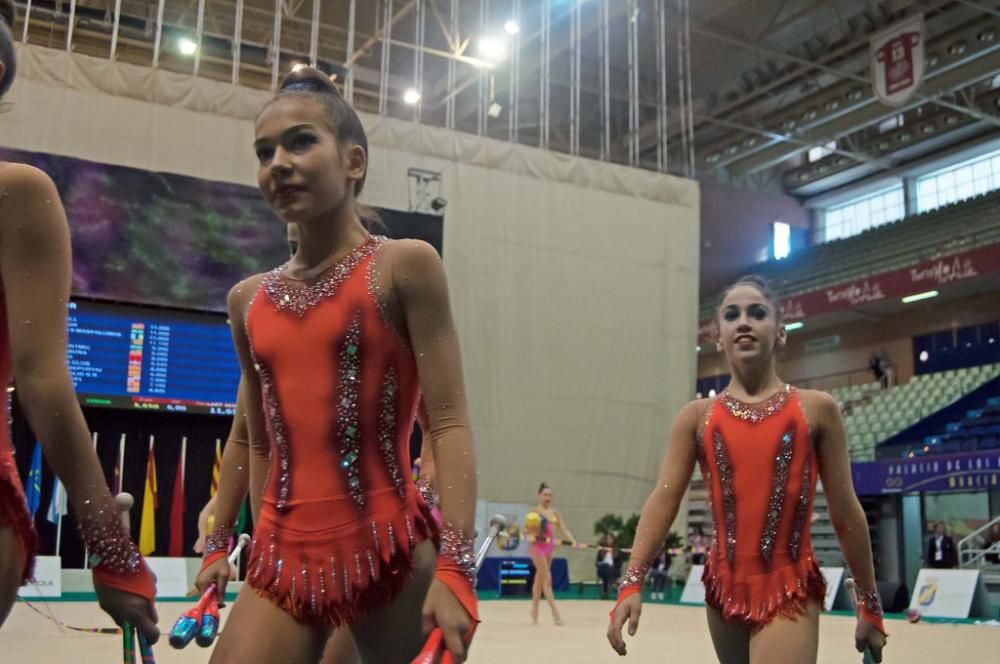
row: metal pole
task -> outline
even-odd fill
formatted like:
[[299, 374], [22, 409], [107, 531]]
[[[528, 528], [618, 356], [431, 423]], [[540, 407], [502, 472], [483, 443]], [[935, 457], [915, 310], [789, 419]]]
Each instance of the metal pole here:
[[28, 43], [28, 32], [30, 23], [30, 19], [32, 4], [32, 0], [27, 0], [24, 21], [22, 37], [22, 43]]
[[161, 47], [163, 28], [163, 21], [165, 0], [159, 0], [158, 2], [155, 37], [154, 40], [153, 67], [155, 70], [159, 65], [159, 58]]
[[[487, 92], [486, 88], [487, 84], [486, 76], [480, 71], [478, 82], [477, 130], [477, 135], [483, 135], [487, 127], [486, 118]], [[481, 39], [485, 37], [487, 29], [487, 17], [488, 13], [487, 0], [479, 0], [480, 36]]]
[[115, 62], [117, 55], [117, 49], [119, 33], [122, 0], [116, 0], [114, 9], [113, 24], [110, 52], [110, 59]]
[[379, 113], [383, 115], [387, 112], [390, 66], [393, 18], [393, 0], [384, 0], [383, 35], [380, 68], [379, 91]]
[[421, 119], [422, 101], [423, 90], [422, 85], [423, 61], [424, 52], [423, 54], [426, 6], [424, 0], [417, 0], [415, 15], [416, 27], [415, 25], [416, 41], [418, 47], [414, 55], [414, 85], [416, 90], [421, 96], [414, 106], [413, 120], [418, 123]]
[[684, 83], [684, 33], [682, 28], [683, 22], [683, 0], [677, 0], [678, 22], [676, 33], [677, 37], [678, 87], [679, 98], [678, 111], [680, 115], [682, 160], [684, 174], [689, 176], [690, 172], [688, 141], [689, 136], [687, 126], [689, 116], [686, 110], [686, 89]]
[[241, 64], [242, 48], [242, 30], [244, 15], [244, 0], [237, 0], [234, 33], [232, 47], [233, 58], [232, 71], [232, 85], [238, 85]]
[[542, 6], [541, 53], [540, 100], [539, 106], [540, 110], [539, 128], [540, 132], [540, 148], [549, 149], [549, 105], [550, 97], [549, 82], [550, 70], [551, 10], [551, 0], [543, 0]]
[[601, 107], [602, 113], [601, 152], [601, 160], [611, 161], [611, 120], [610, 43], [610, 27], [609, 0], [601, 0], [600, 13], [600, 38], [601, 64], [601, 86], [602, 92]]
[[[454, 130], [456, 125], [456, 95], [454, 94], [456, 82], [456, 61], [453, 59], [449, 59], [447, 65], [447, 93], [448, 95], [446, 103], [446, 128], [450, 130]], [[458, 0], [450, 0], [450, 26], [451, 32], [456, 43], [461, 44], [461, 39], [459, 32]]]
[[72, 41], [75, 24], [75, 19], [77, 0], [71, 0], [70, 5], [70, 13], [67, 28], [66, 45], [66, 49], [68, 52], [72, 52]]
[[275, 0], [275, 13], [273, 26], [272, 49], [272, 74], [271, 89], [276, 90], [278, 85], [279, 71], [280, 73], [281, 36], [283, 0]]
[[196, 42], [197, 46], [194, 59], [193, 76], [197, 77], [200, 71], [200, 67], [204, 29], [205, 0], [199, 0], [198, 9], [196, 29]]
[[570, 40], [571, 44], [571, 85], [570, 108], [570, 155], [578, 155], [580, 151], [580, 133], [581, 109], [580, 105], [581, 69], [581, 8], [580, 3], [575, 3], [572, 11]]
[[628, 129], [629, 145], [628, 156], [630, 166], [636, 166], [639, 162], [638, 114], [639, 107], [638, 97], [639, 93], [638, 88], [639, 77], [638, 72], [638, 9], [637, 0], [629, 0], [628, 31], [628, 69], [629, 93], [628, 104], [629, 108], [628, 117]]
[[668, 172], [669, 168], [668, 137], [668, 98], [667, 53], [666, 0], [656, 0], [657, 44], [657, 58], [659, 78], [659, 104], [657, 116], [657, 168], [662, 172]]
[[687, 104], [688, 118], [688, 143], [690, 170], [689, 177], [693, 178], [696, 174], [695, 141], [695, 129], [693, 108], [694, 104], [693, 100], [691, 59], [691, 21], [689, 0], [684, 0], [685, 13], [684, 18], [685, 44], [685, 57]]
[[350, 0], [349, 9], [347, 51], [349, 55], [348, 68], [346, 76], [345, 93], [345, 97], [348, 102], [353, 104], [354, 88], [354, 61], [351, 56], [354, 52], [356, 25], [356, 0]]
[[313, 7], [310, 37], [310, 64], [314, 67], [318, 67], [318, 49], [321, 15], [321, 4], [320, 0], [313, 0]]
[[[516, 143], [519, 139], [519, 79], [520, 57], [520, 31], [512, 36], [512, 48], [510, 66], [509, 108], [508, 113], [508, 141]], [[513, 0], [512, 13], [511, 19], [520, 26], [521, 16], [520, 0]]]

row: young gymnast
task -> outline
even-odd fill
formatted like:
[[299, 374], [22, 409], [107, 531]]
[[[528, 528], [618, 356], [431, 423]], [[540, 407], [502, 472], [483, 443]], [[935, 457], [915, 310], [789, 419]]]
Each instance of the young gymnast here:
[[[476, 478], [459, 351], [441, 260], [430, 246], [417, 241], [393, 241], [371, 235], [362, 221], [366, 211], [358, 202], [367, 171], [367, 138], [356, 114], [322, 72], [307, 67], [290, 75], [256, 121], [260, 189], [282, 219], [299, 227], [299, 250], [286, 265], [238, 284], [229, 295], [230, 318], [243, 373], [240, 387], [250, 448], [270, 458], [270, 468], [248, 565], [247, 585], [234, 605], [212, 661], [317, 662], [335, 627], [348, 626], [363, 662], [407, 662], [420, 651], [425, 633], [437, 625], [456, 661], [463, 661], [477, 616], [472, 543]], [[442, 514], [439, 527], [409, 476], [409, 436], [421, 397], [426, 405]], [[235, 513], [224, 506], [221, 476], [215, 532], [209, 537], [199, 587], [207, 586], [223, 568]]]
[[817, 661], [818, 623], [825, 592], [824, 580], [814, 556], [809, 527], [817, 477], [822, 479], [831, 521], [859, 591], [860, 607], [854, 642], [859, 651], [868, 648], [879, 663], [885, 639], [881, 604], [875, 581], [867, 520], [853, 489], [845, 434], [837, 403], [826, 393], [792, 387], [780, 379], [775, 370], [776, 351], [787, 342], [779, 302], [762, 278], [743, 277], [727, 289], [718, 312], [718, 349], [726, 355], [732, 378], [728, 388], [716, 398], [695, 400], [684, 407], [673, 424], [658, 480], [643, 509], [632, 554], [606, 634], [618, 654], [627, 654], [621, 631], [627, 621], [629, 635], [635, 635], [641, 611], [641, 589], [650, 562], [674, 520], [697, 460], [701, 467], [715, 526], [715, 536], [706, 561], [704, 575], [709, 629], [719, 661], [725, 664], [806, 664]]
[[[0, 384], [5, 387], [15, 379], [19, 401], [50, 465], [65, 485], [69, 501], [90, 554], [93, 581], [100, 605], [119, 625], [131, 624], [149, 642], [157, 641], [159, 634], [153, 601], [156, 587], [151, 573], [122, 525], [92, 444], [67, 365], [67, 313], [72, 271], [69, 226], [52, 179], [40, 171], [22, 164], [0, 163]], [[0, 626], [15, 603], [18, 588], [32, 578], [36, 536], [20, 482], [7, 425], [0, 428]], [[16, 57], [10, 28], [14, 19], [14, 4], [8, 0], [0, 0], [0, 98], [10, 89], [16, 73]], [[4, 413], [8, 412], [10, 395], [5, 389], [0, 394]]]

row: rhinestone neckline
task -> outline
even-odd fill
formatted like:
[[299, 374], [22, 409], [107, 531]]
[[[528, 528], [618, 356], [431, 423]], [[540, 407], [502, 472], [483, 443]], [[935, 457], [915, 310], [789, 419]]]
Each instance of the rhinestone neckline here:
[[795, 388], [786, 383], [785, 387], [763, 401], [751, 403], [739, 400], [726, 390], [717, 398], [733, 416], [743, 420], [758, 423], [781, 411], [784, 406], [788, 401]]

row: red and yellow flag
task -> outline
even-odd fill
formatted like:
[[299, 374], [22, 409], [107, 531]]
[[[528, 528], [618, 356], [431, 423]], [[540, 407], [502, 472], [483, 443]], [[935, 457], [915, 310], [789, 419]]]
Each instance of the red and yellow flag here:
[[149, 451], [147, 465], [143, 504], [140, 524], [139, 547], [140, 553], [145, 556], [149, 556], [156, 548], [155, 513], [157, 506], [158, 495], [154, 449], [154, 437], [150, 435]]
[[210, 493], [210, 497], [214, 497], [218, 490], [219, 478], [221, 467], [222, 453], [221, 440], [217, 438], [216, 443], [214, 464], [213, 466]]

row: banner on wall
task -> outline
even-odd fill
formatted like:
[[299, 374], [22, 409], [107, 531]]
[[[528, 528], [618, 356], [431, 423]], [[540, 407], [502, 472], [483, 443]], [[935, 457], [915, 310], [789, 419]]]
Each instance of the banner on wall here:
[[918, 574], [909, 608], [919, 610], [922, 616], [946, 618], [968, 618], [979, 580], [979, 570], [959, 570], [921, 569]]
[[[981, 278], [1000, 273], [1000, 243], [999, 243], [922, 262], [916, 265], [796, 295], [782, 300], [783, 315], [786, 322], [793, 322], [889, 299], [899, 298], [919, 292], [933, 290], [950, 284]], [[709, 319], [699, 322], [699, 342], [713, 338], [714, 322]]]
[[37, 556], [35, 562], [34, 579], [18, 589], [18, 596], [29, 601], [40, 598], [59, 598], [62, 594], [62, 568], [60, 556]]
[[972, 490], [1000, 490], [1000, 452], [995, 451], [950, 455], [935, 455], [912, 459], [898, 459], [851, 463], [855, 492], [860, 496], [867, 496], [925, 491], [948, 492], [966, 492]]

